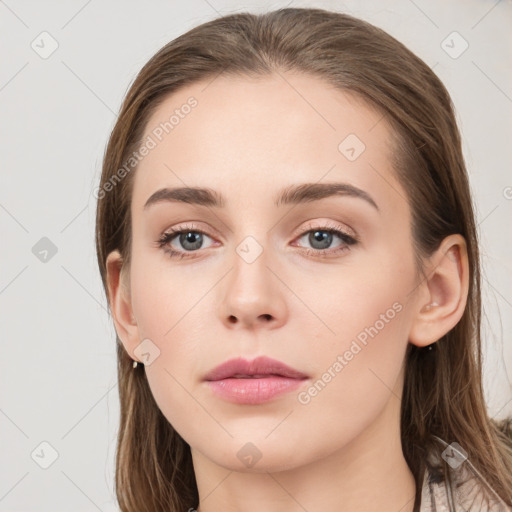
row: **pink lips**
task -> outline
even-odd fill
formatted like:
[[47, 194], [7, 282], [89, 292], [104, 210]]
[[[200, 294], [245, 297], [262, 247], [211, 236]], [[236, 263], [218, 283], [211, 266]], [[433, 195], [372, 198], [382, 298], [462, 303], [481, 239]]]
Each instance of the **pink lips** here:
[[204, 379], [215, 394], [229, 401], [240, 404], [259, 404], [267, 401], [279, 395], [297, 388], [308, 376], [278, 361], [264, 356], [260, 356], [252, 361], [248, 361], [242, 358], [233, 359], [229, 360], [215, 368], [206, 375]]

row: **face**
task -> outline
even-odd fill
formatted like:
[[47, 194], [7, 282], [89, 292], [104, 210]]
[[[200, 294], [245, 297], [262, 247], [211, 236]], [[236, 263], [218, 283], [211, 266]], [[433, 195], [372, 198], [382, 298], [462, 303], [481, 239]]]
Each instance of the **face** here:
[[[252, 471], [274, 470], [296, 467], [347, 448], [357, 439], [371, 434], [392, 405], [398, 411], [402, 379], [402, 366], [412, 320], [411, 293], [416, 285], [409, 205], [390, 165], [390, 129], [380, 115], [355, 96], [340, 91], [311, 76], [287, 73], [258, 79], [224, 76], [185, 87], [166, 99], [149, 120], [144, 138], [149, 148], [134, 174], [132, 205], [132, 257], [129, 271], [130, 301], [135, 327], [132, 344], [124, 343], [132, 357], [148, 361], [145, 370], [154, 397], [163, 414], [196, 453], [223, 467], [249, 471], [247, 455], [261, 458]], [[210, 372], [220, 364], [239, 357], [249, 362], [262, 355], [278, 361], [300, 373], [286, 379], [283, 369], [273, 366], [231, 368], [231, 379], [204, 381]], [[171, 191], [187, 187], [208, 190], [198, 194]], [[144, 349], [135, 357], [133, 351], [142, 340]]]

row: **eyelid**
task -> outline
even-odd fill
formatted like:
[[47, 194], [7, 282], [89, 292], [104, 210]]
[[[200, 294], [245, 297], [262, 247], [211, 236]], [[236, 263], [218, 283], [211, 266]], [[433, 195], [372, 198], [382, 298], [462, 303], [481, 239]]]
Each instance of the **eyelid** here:
[[168, 234], [174, 234], [185, 231], [191, 231], [200, 233], [209, 236], [210, 238], [214, 237], [219, 240], [223, 238], [219, 231], [214, 228], [210, 226], [206, 227], [202, 227], [203, 222], [199, 221], [189, 221], [173, 226], [167, 228], [161, 232], [161, 236]]
[[296, 235], [294, 235], [294, 238], [301, 236], [311, 230], [332, 230], [339, 231], [358, 242], [360, 241], [358, 236], [353, 229], [346, 225], [338, 223], [328, 220], [317, 220], [313, 221], [310, 221], [304, 226], [297, 230]]
[[[201, 228], [197, 226], [186, 224], [183, 225], [174, 226], [168, 228], [162, 232], [159, 238], [159, 241], [162, 241], [164, 237], [170, 237], [173, 239], [177, 237], [178, 235], [188, 231], [201, 234], [206, 236], [214, 241], [214, 235], [209, 234], [209, 230]], [[197, 251], [190, 251], [193, 252], [199, 252]]]

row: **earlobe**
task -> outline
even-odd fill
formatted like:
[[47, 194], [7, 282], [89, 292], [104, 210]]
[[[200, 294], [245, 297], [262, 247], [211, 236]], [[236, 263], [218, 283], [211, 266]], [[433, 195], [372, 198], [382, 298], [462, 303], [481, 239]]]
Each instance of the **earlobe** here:
[[465, 309], [469, 285], [469, 267], [466, 242], [462, 235], [456, 234], [445, 238], [437, 250], [430, 258], [426, 271], [426, 279], [421, 283], [422, 293], [417, 293], [418, 301], [415, 314], [409, 335], [409, 340], [412, 344], [422, 347], [429, 345], [437, 341], [454, 327], [460, 321]]
[[107, 275], [107, 284], [110, 306], [116, 331], [118, 336], [126, 350], [133, 359], [138, 359], [133, 356], [133, 351], [139, 343], [139, 338], [138, 327], [132, 309], [130, 288], [127, 279], [129, 279], [126, 268], [123, 269], [123, 258], [117, 250], [109, 254], [106, 261]]

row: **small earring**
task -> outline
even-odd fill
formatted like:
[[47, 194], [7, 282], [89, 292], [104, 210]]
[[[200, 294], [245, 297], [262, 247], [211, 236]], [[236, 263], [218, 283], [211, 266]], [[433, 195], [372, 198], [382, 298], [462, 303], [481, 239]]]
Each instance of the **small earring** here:
[[436, 302], [432, 302], [432, 303], [425, 306], [424, 308], [425, 310], [429, 310], [434, 307], [438, 306], [440, 305]]
[[138, 362], [134, 360], [133, 363], [133, 368], [137, 368], [138, 364]]

